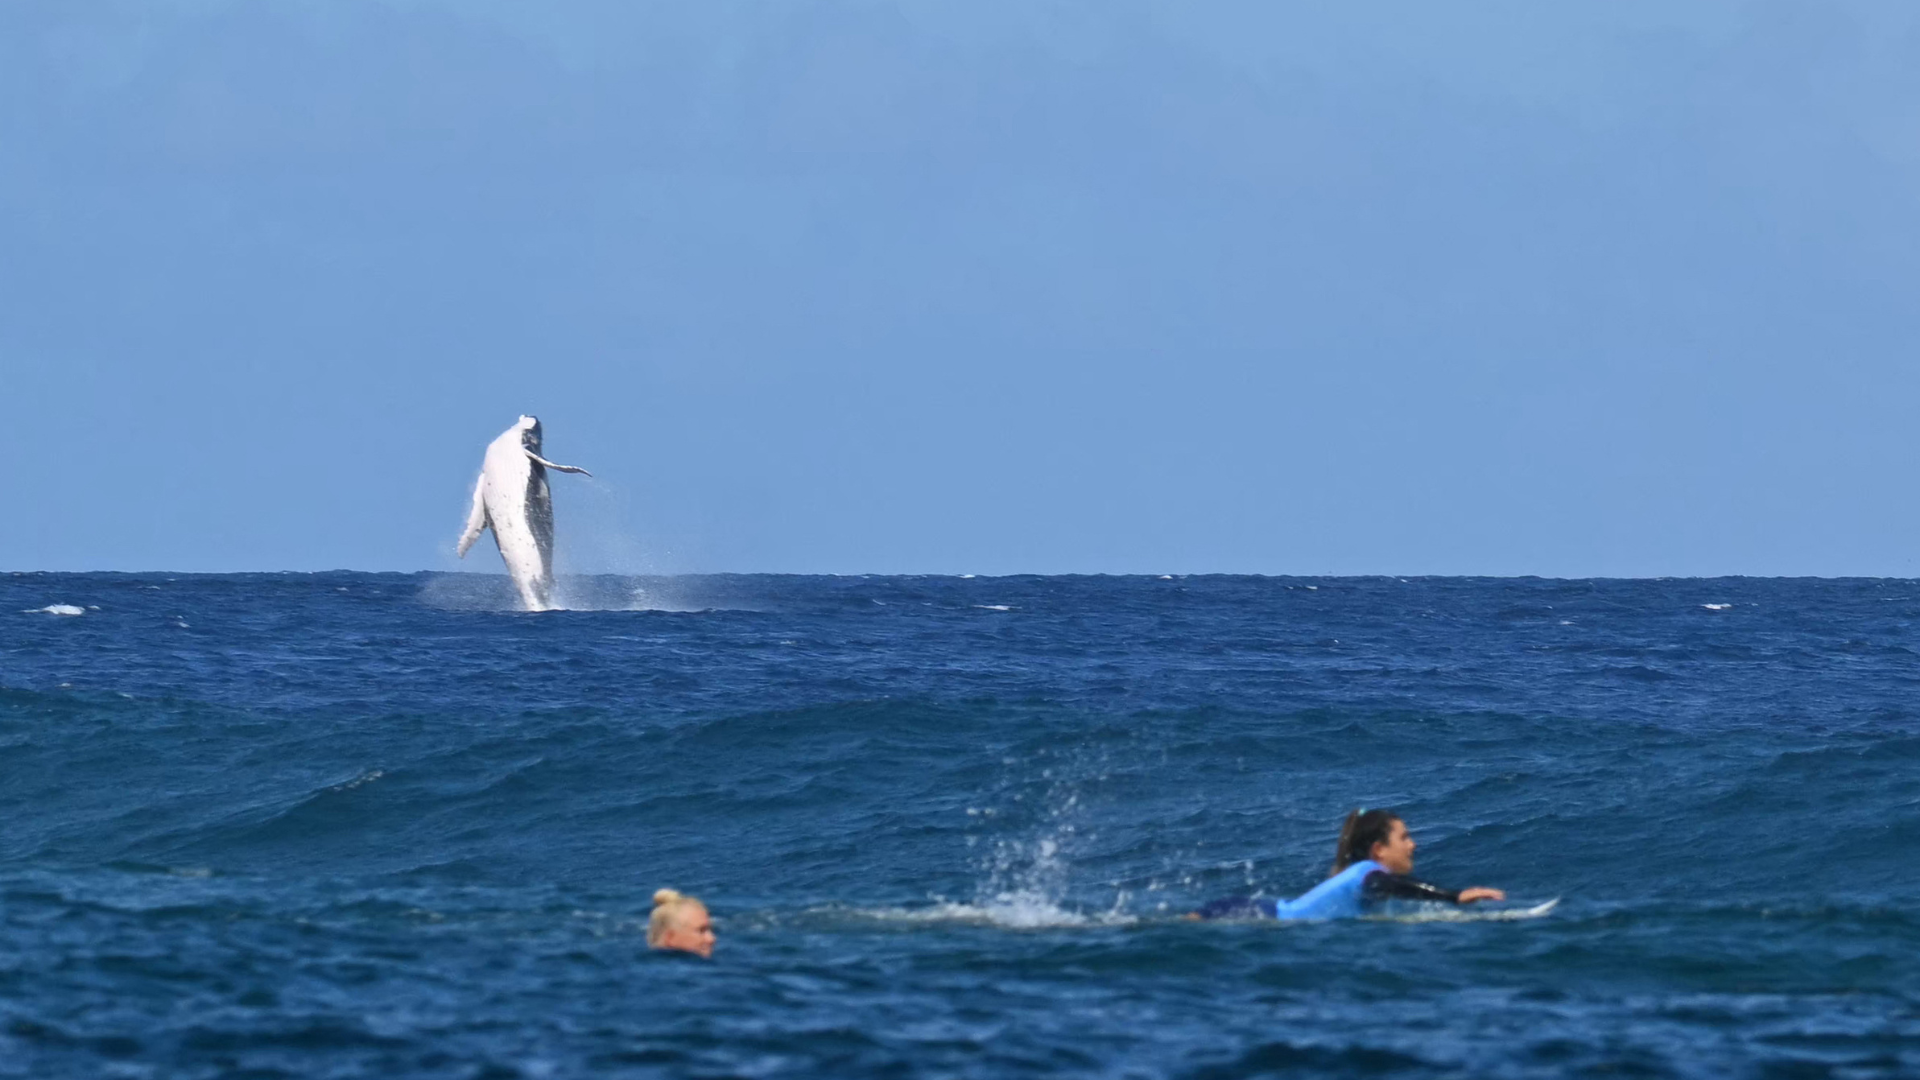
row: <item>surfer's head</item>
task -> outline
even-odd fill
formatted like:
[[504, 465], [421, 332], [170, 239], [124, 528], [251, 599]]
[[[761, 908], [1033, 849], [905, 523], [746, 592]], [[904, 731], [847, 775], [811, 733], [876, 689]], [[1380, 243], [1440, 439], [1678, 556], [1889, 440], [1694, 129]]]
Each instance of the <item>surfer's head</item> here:
[[704, 904], [696, 898], [683, 895], [671, 888], [662, 888], [654, 894], [654, 906], [649, 923], [647, 939], [651, 948], [683, 951], [710, 958], [716, 941], [710, 916]]
[[1345, 819], [1338, 842], [1333, 870], [1336, 874], [1358, 861], [1373, 860], [1391, 873], [1409, 874], [1413, 867], [1413, 853], [1416, 845], [1399, 816], [1385, 809], [1355, 809]]

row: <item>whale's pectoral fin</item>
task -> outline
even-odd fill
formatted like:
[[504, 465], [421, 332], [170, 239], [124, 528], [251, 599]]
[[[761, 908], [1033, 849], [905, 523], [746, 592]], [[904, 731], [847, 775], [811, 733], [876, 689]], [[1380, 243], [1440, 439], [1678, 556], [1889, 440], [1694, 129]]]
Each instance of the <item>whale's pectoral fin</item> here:
[[589, 472], [583, 468], [572, 466], [557, 464], [547, 460], [530, 450], [525, 450], [527, 456], [533, 461], [547, 468], [562, 472], [592, 476]]
[[465, 529], [457, 545], [457, 556], [463, 558], [480, 534], [488, 526], [489, 521], [484, 501], [484, 475], [476, 482], [472, 505]]

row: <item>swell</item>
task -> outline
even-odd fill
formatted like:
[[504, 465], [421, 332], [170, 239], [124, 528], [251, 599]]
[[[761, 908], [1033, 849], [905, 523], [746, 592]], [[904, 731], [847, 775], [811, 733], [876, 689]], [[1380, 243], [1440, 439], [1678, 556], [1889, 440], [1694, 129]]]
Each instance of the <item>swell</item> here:
[[1740, 739], [1655, 725], [1501, 713], [1319, 708], [1273, 714], [1211, 708], [1102, 714], [1043, 700], [859, 700], [812, 707], [697, 716], [548, 709], [488, 716], [260, 714], [197, 702], [0, 690], [0, 736], [17, 766], [0, 781], [0, 808], [14, 816], [6, 857], [59, 866], [125, 862], [297, 877], [402, 875], [455, 867], [469, 879], [503, 885], [544, 882], [648, 892], [657, 882], [696, 881], [759, 903], [807, 904], [860, 892], [874, 902], [1034, 893], [1079, 912], [1189, 905], [1225, 892], [1297, 893], [1321, 874], [1338, 818], [1350, 805], [1394, 805], [1416, 825], [1425, 872], [1454, 884], [1496, 883], [1535, 897], [1566, 895], [1613, 901], [1768, 898], [1790, 887], [1849, 902], [1894, 894], [1906, 879], [1882, 845], [1915, 837], [1914, 814], [1886, 810], [1920, 802], [1920, 739], [1895, 732], [1814, 738], [1787, 731]]
[[[607, 1072], [1010, 1075], [1016, 1073], [1523, 1075], [1905, 1075], [1916, 1067], [1912, 845], [1920, 819], [1910, 634], [1920, 603], [1910, 582], [1175, 578], [738, 578], [644, 582], [699, 610], [506, 614], [431, 606], [421, 577], [342, 574], [194, 578], [154, 575], [0, 576], [0, 1072], [33, 1075], [584, 1075]], [[1178, 915], [1222, 894], [1298, 892], [1324, 875], [1339, 817], [1355, 805], [1398, 807], [1416, 832], [1421, 875], [1562, 904], [1528, 922], [1203, 926]], [[677, 963], [643, 948], [648, 897], [663, 884], [706, 897], [721, 923], [718, 963]], [[81, 618], [23, 614], [56, 602], [84, 607]]]

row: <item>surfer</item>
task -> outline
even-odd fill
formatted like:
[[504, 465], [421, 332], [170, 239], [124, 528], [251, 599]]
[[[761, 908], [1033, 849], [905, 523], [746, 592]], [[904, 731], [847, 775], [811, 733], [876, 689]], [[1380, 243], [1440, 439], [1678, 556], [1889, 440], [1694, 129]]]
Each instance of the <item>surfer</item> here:
[[1400, 816], [1383, 809], [1359, 809], [1349, 813], [1342, 828], [1330, 877], [1294, 900], [1276, 900], [1236, 897], [1211, 902], [1189, 917], [1201, 919], [1247, 918], [1274, 918], [1286, 920], [1329, 919], [1359, 916], [1390, 899], [1461, 904], [1506, 899], [1503, 890], [1481, 887], [1452, 891], [1411, 877], [1415, 844]]
[[709, 912], [701, 900], [663, 887], [654, 894], [654, 907], [649, 920], [647, 939], [650, 948], [688, 952], [704, 958], [711, 958], [716, 939]]

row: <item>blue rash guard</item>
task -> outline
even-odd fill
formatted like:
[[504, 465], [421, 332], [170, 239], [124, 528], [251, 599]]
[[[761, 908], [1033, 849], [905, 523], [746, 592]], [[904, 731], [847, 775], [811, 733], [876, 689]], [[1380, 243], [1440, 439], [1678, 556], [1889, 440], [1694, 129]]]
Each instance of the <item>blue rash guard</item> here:
[[1348, 918], [1362, 915], [1384, 900], [1397, 899], [1457, 903], [1459, 894], [1410, 877], [1389, 872], [1376, 861], [1362, 860], [1349, 866], [1293, 900], [1264, 900], [1248, 898], [1235, 898], [1211, 902], [1196, 913], [1203, 919], [1234, 918], [1273, 918], [1285, 920], [1314, 920]]

